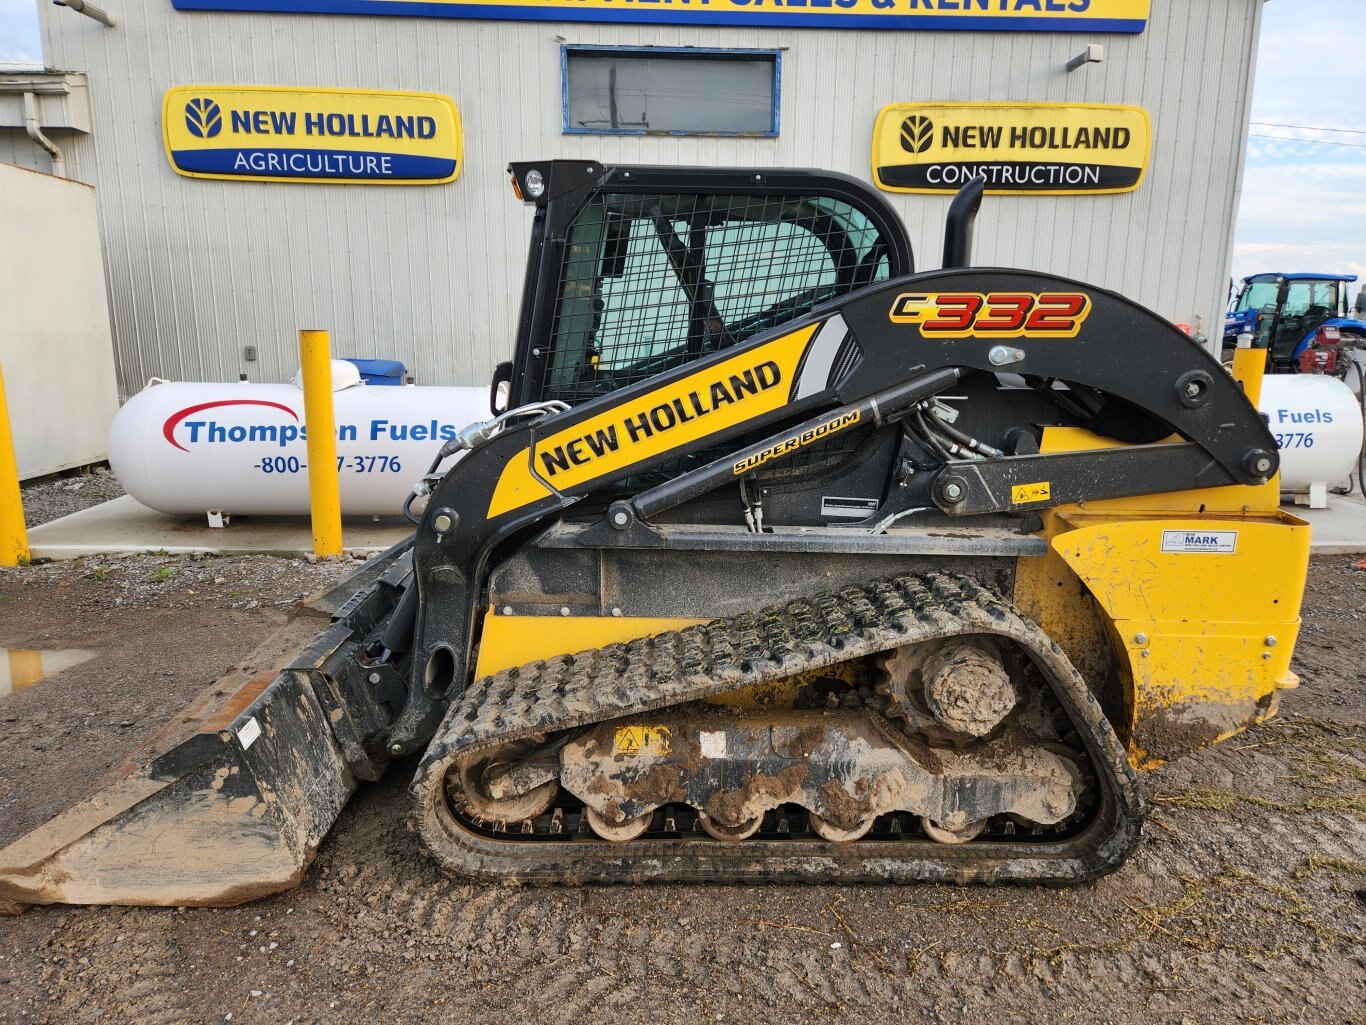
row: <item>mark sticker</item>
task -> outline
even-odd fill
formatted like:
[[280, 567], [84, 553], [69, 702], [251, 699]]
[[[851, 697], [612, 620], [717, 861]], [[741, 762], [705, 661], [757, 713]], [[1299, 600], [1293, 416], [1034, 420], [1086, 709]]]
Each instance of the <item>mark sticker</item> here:
[[616, 728], [614, 744], [614, 753], [620, 755], [645, 755], [660, 757], [668, 755], [671, 747], [670, 727], [664, 726], [649, 726], [634, 725]]
[[1047, 501], [1051, 500], [1051, 482], [1040, 482], [1018, 485], [1012, 488], [1012, 504], [1017, 505], [1024, 505]]
[[822, 496], [821, 514], [825, 518], [864, 519], [876, 513], [879, 507], [879, 501], [874, 498], [859, 498], [828, 496]]
[[725, 758], [727, 751], [727, 739], [725, 731], [700, 731], [699, 736], [699, 745], [702, 756], [708, 758]]
[[257, 719], [253, 715], [237, 732], [237, 737], [244, 751], [250, 748], [259, 737], [261, 733], [261, 728]]
[[1161, 550], [1166, 553], [1190, 554], [1194, 553], [1215, 554], [1236, 554], [1239, 531], [1163, 530]]

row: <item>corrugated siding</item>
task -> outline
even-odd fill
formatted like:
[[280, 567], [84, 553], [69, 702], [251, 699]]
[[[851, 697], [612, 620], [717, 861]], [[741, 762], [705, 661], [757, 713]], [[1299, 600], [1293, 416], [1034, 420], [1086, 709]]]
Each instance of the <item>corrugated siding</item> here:
[[[883, 104], [915, 100], [1123, 102], [1148, 108], [1154, 118], [1155, 148], [1150, 175], [1138, 193], [1113, 197], [989, 197], [977, 230], [976, 263], [1039, 268], [1117, 289], [1174, 320], [1191, 321], [1198, 312], [1214, 327], [1227, 287], [1230, 228], [1239, 176], [1260, 0], [1154, 0], [1152, 24], [1143, 36], [739, 29], [174, 12], [167, 0], [122, 5], [113, 31], [60, 7], [41, 5], [50, 66], [88, 73], [96, 133], [62, 138], [71, 174], [98, 187], [121, 389], [128, 393], [152, 375], [191, 380], [283, 379], [296, 369], [296, 328], [329, 327], [338, 353], [402, 359], [424, 383], [481, 383], [511, 349], [530, 213], [512, 198], [503, 169], [509, 160], [574, 155], [605, 162], [827, 167], [868, 179], [872, 123]], [[168, 87], [199, 82], [431, 90], [453, 96], [464, 118], [466, 162], [459, 181], [445, 186], [402, 187], [244, 183], [191, 180], [174, 175], [166, 162], [158, 123], [162, 96]], [[560, 43], [783, 47], [781, 133], [776, 140], [562, 136]], [[947, 197], [895, 196], [924, 269], [938, 265]], [[1069, 75], [1063, 65], [1089, 41], [1106, 45], [1106, 61]], [[0, 157], [42, 167], [23, 136], [0, 140]], [[260, 362], [242, 362], [245, 344], [258, 345]]]

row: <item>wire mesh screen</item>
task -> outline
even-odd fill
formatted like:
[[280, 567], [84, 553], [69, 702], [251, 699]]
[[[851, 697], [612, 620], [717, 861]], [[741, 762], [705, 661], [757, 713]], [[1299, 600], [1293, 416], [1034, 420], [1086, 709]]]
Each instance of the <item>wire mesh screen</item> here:
[[600, 194], [580, 211], [571, 228], [550, 339], [550, 363], [542, 397], [576, 403], [652, 376], [807, 314], [817, 305], [889, 276], [888, 247], [867, 215], [848, 203], [821, 196], [755, 196], [696, 194]]

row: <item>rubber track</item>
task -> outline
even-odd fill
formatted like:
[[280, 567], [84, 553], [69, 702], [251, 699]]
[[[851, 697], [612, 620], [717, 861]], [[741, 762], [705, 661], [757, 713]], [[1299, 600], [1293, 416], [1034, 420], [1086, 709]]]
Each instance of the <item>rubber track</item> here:
[[[728, 619], [516, 667], [476, 681], [452, 705], [427, 750], [410, 790], [415, 803], [414, 826], [429, 852], [449, 873], [526, 882], [682, 880], [703, 881], [944, 881], [1059, 885], [1091, 879], [1117, 868], [1140, 836], [1143, 813], [1136, 777], [1115, 734], [1083, 680], [1058, 646], [1012, 605], [968, 578], [935, 572], [874, 581]], [[964, 634], [992, 634], [1013, 640], [1030, 654], [1083, 737], [1099, 777], [1102, 800], [1091, 826], [1072, 839], [1058, 842], [980, 842], [951, 847], [927, 842], [866, 840], [848, 845], [805, 840], [757, 844], [643, 839], [626, 844], [488, 838], [465, 829], [448, 811], [444, 794], [446, 773], [458, 759], [506, 742], [682, 704], [894, 648]]]

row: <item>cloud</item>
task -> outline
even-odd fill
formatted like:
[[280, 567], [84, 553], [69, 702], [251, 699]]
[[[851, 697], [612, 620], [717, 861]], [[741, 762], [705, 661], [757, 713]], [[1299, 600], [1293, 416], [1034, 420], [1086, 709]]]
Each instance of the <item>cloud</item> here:
[[1292, 144], [1284, 152], [1250, 156], [1239, 220], [1234, 265], [1236, 277], [1267, 271], [1326, 271], [1355, 270], [1366, 267], [1366, 160], [1318, 157], [1317, 147], [1307, 147], [1307, 154]]
[[0, 0], [0, 63], [42, 63], [42, 48], [38, 25], [36, 0]]
[[[1265, 271], [1338, 271], [1366, 273], [1366, 147], [1366, 136], [1272, 126], [1285, 125], [1366, 130], [1366, 113], [1347, 98], [1366, 95], [1366, 63], [1360, 60], [1356, 27], [1361, 15], [1361, 0], [1299, 0], [1265, 5], [1244, 186], [1235, 247], [1234, 274], [1238, 277]], [[1331, 88], [1326, 88], [1320, 69], [1332, 69]]]

